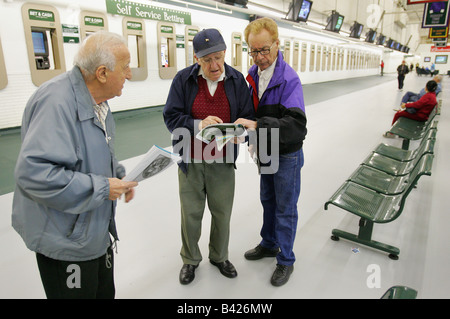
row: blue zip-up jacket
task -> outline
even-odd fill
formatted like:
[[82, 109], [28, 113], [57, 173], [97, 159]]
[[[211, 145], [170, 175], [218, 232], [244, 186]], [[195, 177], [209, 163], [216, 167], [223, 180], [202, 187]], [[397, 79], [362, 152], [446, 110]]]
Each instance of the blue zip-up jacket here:
[[[268, 86], [260, 100], [258, 98], [258, 85], [259, 81], [258, 70], [258, 66], [254, 65], [250, 68], [247, 80], [250, 85], [250, 90], [256, 110], [257, 127], [258, 137], [261, 129], [279, 128], [279, 150], [280, 154], [287, 154], [301, 149], [307, 132], [306, 124], [307, 122], [301, 82], [297, 74], [284, 60], [281, 51], [279, 51], [273, 75]], [[268, 130], [268, 149], [270, 148], [271, 142], [271, 137], [270, 130]]]
[[117, 240], [116, 224], [114, 218], [116, 201], [109, 200], [109, 186], [108, 177], [122, 177], [126, 174], [123, 166], [118, 163], [114, 155], [115, 124], [110, 110], [106, 118], [106, 126], [109, 143], [106, 142], [104, 131], [94, 112], [91, 94], [87, 88], [79, 68], [75, 68], [41, 85], [29, 100], [24, 112], [21, 130], [22, 144], [15, 170], [16, 187], [13, 202], [12, 225], [21, 236], [29, 249], [56, 260], [75, 261], [91, 260], [104, 255], [111, 242], [109, 233]]
[[[200, 66], [196, 63], [180, 71], [179, 71], [173, 80], [163, 112], [164, 120], [168, 130], [173, 134], [175, 129], [184, 128], [188, 130], [190, 137], [194, 137], [198, 132], [198, 120], [194, 120], [191, 114], [193, 104], [198, 91], [198, 84], [197, 80]], [[232, 123], [239, 118], [244, 118], [254, 120], [254, 110], [247, 84], [243, 76], [240, 72], [225, 64], [225, 81], [224, 86], [230, 107], [230, 118]], [[183, 159], [178, 165], [184, 173], [187, 173], [187, 166], [189, 152], [183, 151], [190, 148], [191, 141], [188, 137], [185, 141], [179, 136], [173, 136], [172, 141], [175, 152], [179, 152]], [[234, 144], [234, 162], [238, 155], [238, 145]]]

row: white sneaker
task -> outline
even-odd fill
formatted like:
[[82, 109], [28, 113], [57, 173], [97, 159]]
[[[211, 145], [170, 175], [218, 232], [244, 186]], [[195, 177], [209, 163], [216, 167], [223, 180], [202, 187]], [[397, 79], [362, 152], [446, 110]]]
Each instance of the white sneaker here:
[[385, 132], [383, 135], [383, 137], [388, 138], [394, 138], [397, 136], [394, 134], [389, 132]]

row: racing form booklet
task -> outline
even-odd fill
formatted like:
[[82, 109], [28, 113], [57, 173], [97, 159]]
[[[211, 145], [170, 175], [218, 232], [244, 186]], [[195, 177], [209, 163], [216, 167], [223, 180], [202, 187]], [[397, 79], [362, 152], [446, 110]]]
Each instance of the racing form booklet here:
[[243, 137], [247, 136], [247, 132], [245, 128], [242, 124], [224, 123], [215, 124], [209, 125], [202, 129], [196, 136], [196, 138], [208, 144], [212, 141], [215, 140], [219, 151], [221, 151], [225, 144], [233, 138], [238, 137]]
[[179, 162], [182, 158], [177, 154], [175, 154], [156, 145], [153, 145], [150, 149], [144, 156], [140, 162], [136, 166], [133, 170], [122, 179], [125, 181], [134, 181], [139, 182], [146, 179], [151, 177], [165, 170], [169, 167], [174, 163]]

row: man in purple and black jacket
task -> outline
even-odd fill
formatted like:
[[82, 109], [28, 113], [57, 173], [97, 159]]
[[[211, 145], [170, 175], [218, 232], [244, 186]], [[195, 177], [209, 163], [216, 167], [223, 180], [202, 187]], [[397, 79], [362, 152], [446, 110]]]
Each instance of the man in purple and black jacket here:
[[250, 69], [247, 78], [252, 96], [256, 113], [256, 121], [252, 121], [243, 119], [238, 121], [250, 130], [256, 130], [257, 140], [257, 153], [261, 167], [260, 190], [260, 198], [263, 208], [263, 225], [261, 231], [262, 241], [255, 248], [244, 253], [247, 260], [256, 260], [265, 257], [277, 257], [277, 266], [271, 278], [272, 285], [281, 286], [287, 282], [294, 268], [295, 256], [293, 250], [298, 218], [297, 204], [300, 192], [300, 172], [303, 165], [303, 154], [302, 149], [303, 141], [307, 132], [305, 109], [302, 86], [298, 75], [283, 59], [283, 55], [279, 49], [278, 28], [275, 22], [269, 18], [262, 18], [253, 21], [245, 28], [245, 37], [249, 47], [249, 52], [255, 63]]

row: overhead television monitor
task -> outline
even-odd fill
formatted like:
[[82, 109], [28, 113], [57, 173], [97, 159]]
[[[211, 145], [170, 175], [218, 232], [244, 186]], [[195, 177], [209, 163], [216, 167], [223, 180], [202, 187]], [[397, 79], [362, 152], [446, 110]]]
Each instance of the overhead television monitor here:
[[48, 49], [47, 36], [45, 31], [41, 31], [33, 30], [32, 33], [32, 37], [34, 52], [35, 56], [48, 56], [49, 54]]
[[308, 0], [303, 0], [301, 4], [300, 10], [297, 16], [297, 21], [304, 21], [306, 22], [308, 18], [311, 11], [313, 2]]
[[350, 29], [350, 37], [359, 39], [363, 30], [363, 25], [355, 21], [353, 25]]
[[390, 39], [385, 42], [385, 47], [387, 48], [391, 48], [393, 46], [394, 42], [394, 40], [390, 38]]
[[235, 7], [247, 8], [247, 6], [248, 0], [222, 0], [222, 4], [223, 3], [230, 5], [237, 6]]
[[285, 18], [285, 19], [297, 22], [301, 21], [306, 22], [309, 16], [312, 7], [313, 1], [307, 0], [294, 0], [294, 2], [290, 4], [290, 6], [287, 14]]
[[380, 34], [377, 39], [377, 40], [376, 44], [379, 45], [384, 45], [386, 40], [386, 36], [385, 36], [382, 34]]
[[448, 55], [436, 55], [435, 60], [435, 64], [447, 64]]
[[325, 29], [326, 30], [336, 32], [338, 33], [340, 30], [343, 24], [344, 18], [344, 16], [335, 11], [333, 11], [331, 15], [328, 17], [327, 21], [327, 25]]
[[371, 29], [366, 33], [366, 35], [365, 42], [372, 43], [374, 43], [377, 35], [377, 32], [375, 30]]

